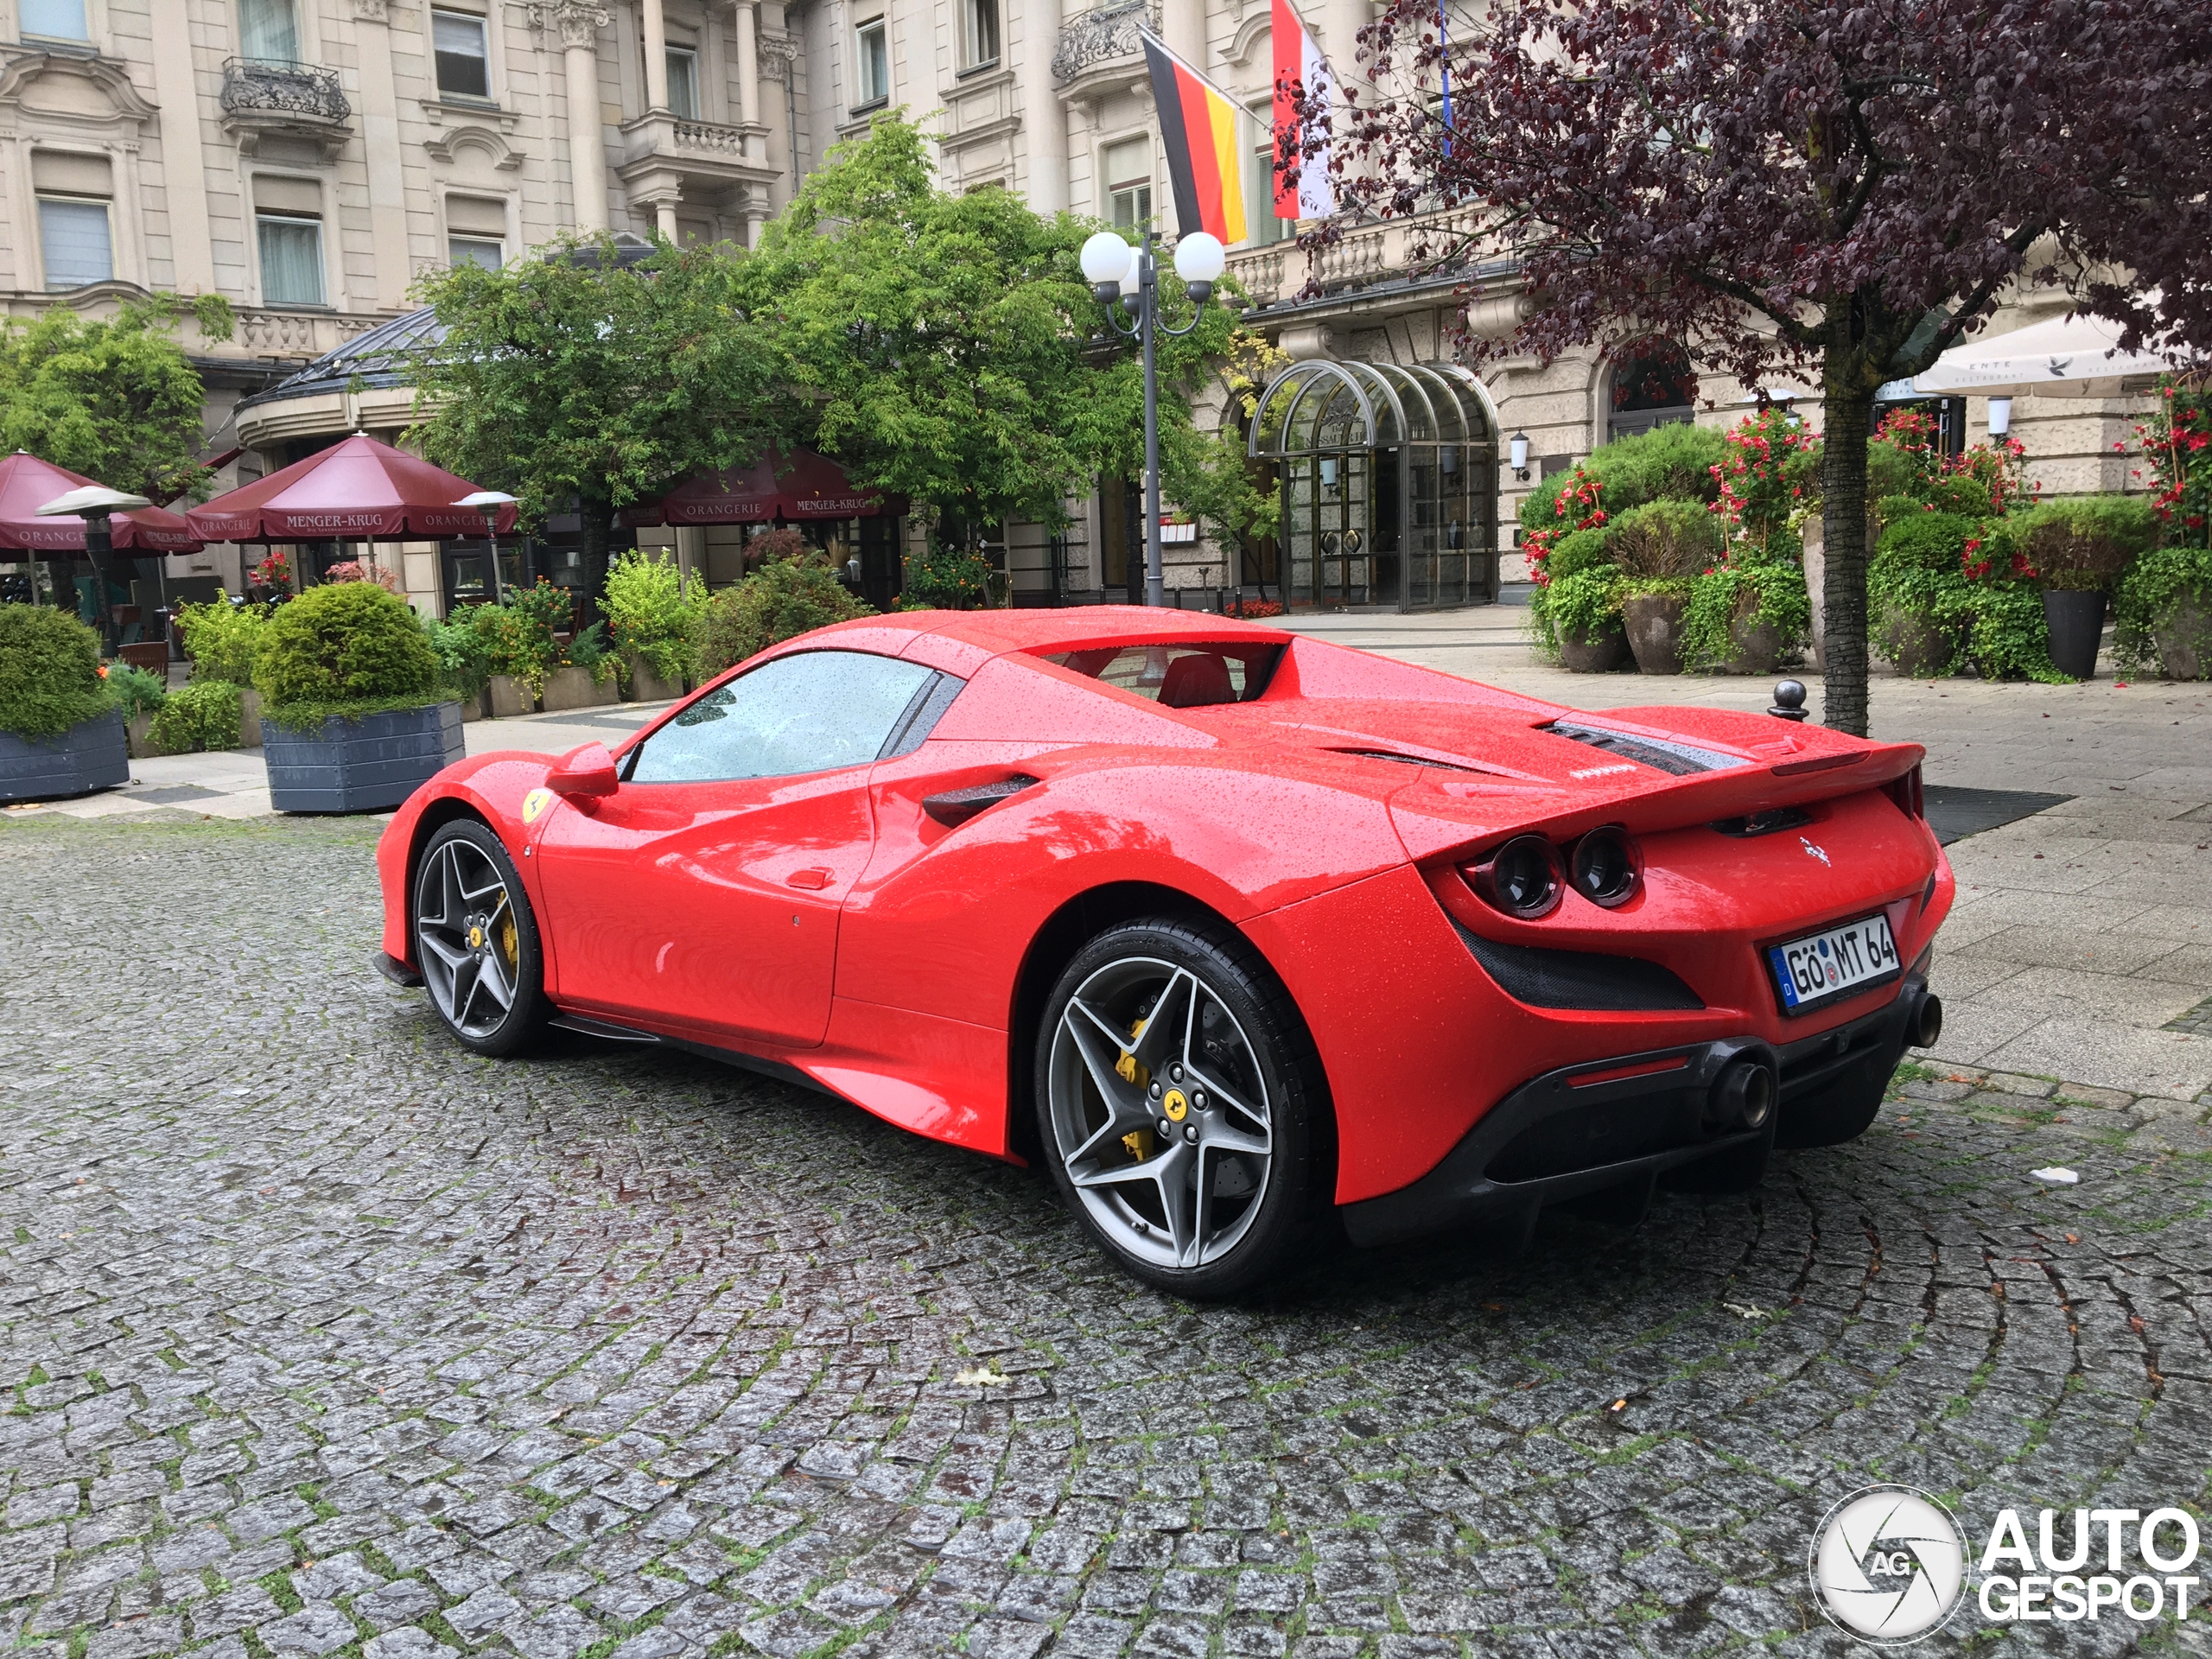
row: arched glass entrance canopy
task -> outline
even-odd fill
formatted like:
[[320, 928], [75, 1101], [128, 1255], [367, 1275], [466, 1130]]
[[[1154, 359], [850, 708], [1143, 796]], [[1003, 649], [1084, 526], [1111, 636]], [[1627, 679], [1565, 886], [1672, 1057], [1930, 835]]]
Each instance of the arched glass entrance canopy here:
[[1275, 467], [1283, 508], [1281, 531], [1286, 601], [1294, 608], [1372, 607], [1409, 611], [1492, 601], [1497, 596], [1496, 518], [1497, 433], [1476, 378], [1457, 364], [1418, 365], [1309, 359], [1281, 370], [1263, 392], [1249, 436], [1249, 454]]

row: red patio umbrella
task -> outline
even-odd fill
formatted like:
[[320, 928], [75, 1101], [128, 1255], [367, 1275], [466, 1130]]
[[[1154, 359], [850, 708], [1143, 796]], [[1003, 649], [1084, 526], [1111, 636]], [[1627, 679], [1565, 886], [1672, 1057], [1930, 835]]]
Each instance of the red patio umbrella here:
[[639, 503], [623, 510], [623, 522], [629, 525], [767, 523], [777, 519], [838, 519], [900, 512], [902, 502], [854, 486], [841, 466], [812, 452], [797, 449], [787, 455], [772, 448], [752, 465], [695, 475], [656, 500]]
[[[454, 505], [480, 487], [423, 460], [359, 433], [323, 451], [193, 509], [187, 514], [194, 532], [207, 540], [257, 543], [330, 541], [475, 538], [485, 533], [485, 518], [477, 509]], [[495, 523], [498, 534], [512, 532], [517, 510], [511, 505], [502, 508]]]
[[[95, 485], [95, 480], [18, 451], [0, 461], [0, 550], [29, 558], [58, 559], [85, 554], [86, 520], [75, 515], [37, 518], [36, 507], [79, 488]], [[138, 556], [200, 550], [205, 543], [181, 516], [157, 506], [114, 512], [110, 520], [113, 550]]]

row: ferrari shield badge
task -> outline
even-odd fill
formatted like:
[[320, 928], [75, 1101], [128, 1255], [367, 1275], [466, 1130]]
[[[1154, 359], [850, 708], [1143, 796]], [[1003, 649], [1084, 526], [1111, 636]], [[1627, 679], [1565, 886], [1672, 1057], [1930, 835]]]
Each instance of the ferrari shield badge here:
[[525, 825], [534, 823], [544, 811], [554, 798], [551, 790], [541, 787], [531, 791], [524, 799], [521, 810], [522, 819]]

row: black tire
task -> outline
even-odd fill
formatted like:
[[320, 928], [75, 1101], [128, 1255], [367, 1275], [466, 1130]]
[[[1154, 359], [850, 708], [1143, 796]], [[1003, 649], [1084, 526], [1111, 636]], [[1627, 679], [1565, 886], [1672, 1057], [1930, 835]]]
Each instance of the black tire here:
[[[543, 953], [533, 912], [515, 866], [497, 836], [479, 820], [458, 819], [439, 828], [423, 848], [410, 897], [410, 921], [416, 959], [434, 1011], [454, 1038], [476, 1053], [503, 1058], [526, 1052], [542, 1041], [553, 1011], [543, 988]], [[489, 888], [494, 878], [500, 891], [495, 898]]]
[[[1290, 995], [1250, 944], [1226, 926], [1156, 917], [1121, 924], [1092, 938], [1066, 966], [1047, 1001], [1037, 1041], [1034, 1079], [1041, 1152], [1070, 1210], [1103, 1252], [1135, 1279], [1193, 1301], [1234, 1297], [1278, 1274], [1327, 1209], [1332, 1112], [1318, 1055]], [[1186, 1211], [1170, 1211], [1170, 1194], [1188, 1186]], [[1119, 1083], [1110, 1099], [1101, 1082], [1101, 1066]], [[1265, 1156], [1252, 1149], [1265, 1132]]]
[[1816, 1092], [1783, 1101], [1778, 1107], [1776, 1144], [1783, 1148], [1804, 1149], [1842, 1144], [1858, 1137], [1870, 1127], [1879, 1110], [1897, 1058], [1891, 1054], [1885, 1064], [1877, 1059], [1863, 1060]]

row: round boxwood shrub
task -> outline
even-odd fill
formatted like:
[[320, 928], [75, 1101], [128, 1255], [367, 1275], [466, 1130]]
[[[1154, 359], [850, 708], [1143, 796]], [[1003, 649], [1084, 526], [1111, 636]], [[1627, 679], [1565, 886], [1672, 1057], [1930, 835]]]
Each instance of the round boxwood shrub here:
[[50, 738], [111, 709], [115, 702], [101, 678], [99, 635], [74, 616], [51, 607], [19, 603], [0, 604], [0, 728], [28, 738]]
[[[434, 702], [440, 666], [419, 620], [406, 602], [374, 583], [320, 585], [276, 609], [264, 627], [253, 669], [254, 683], [271, 709], [346, 705], [402, 707]], [[353, 712], [333, 706], [328, 712]]]

